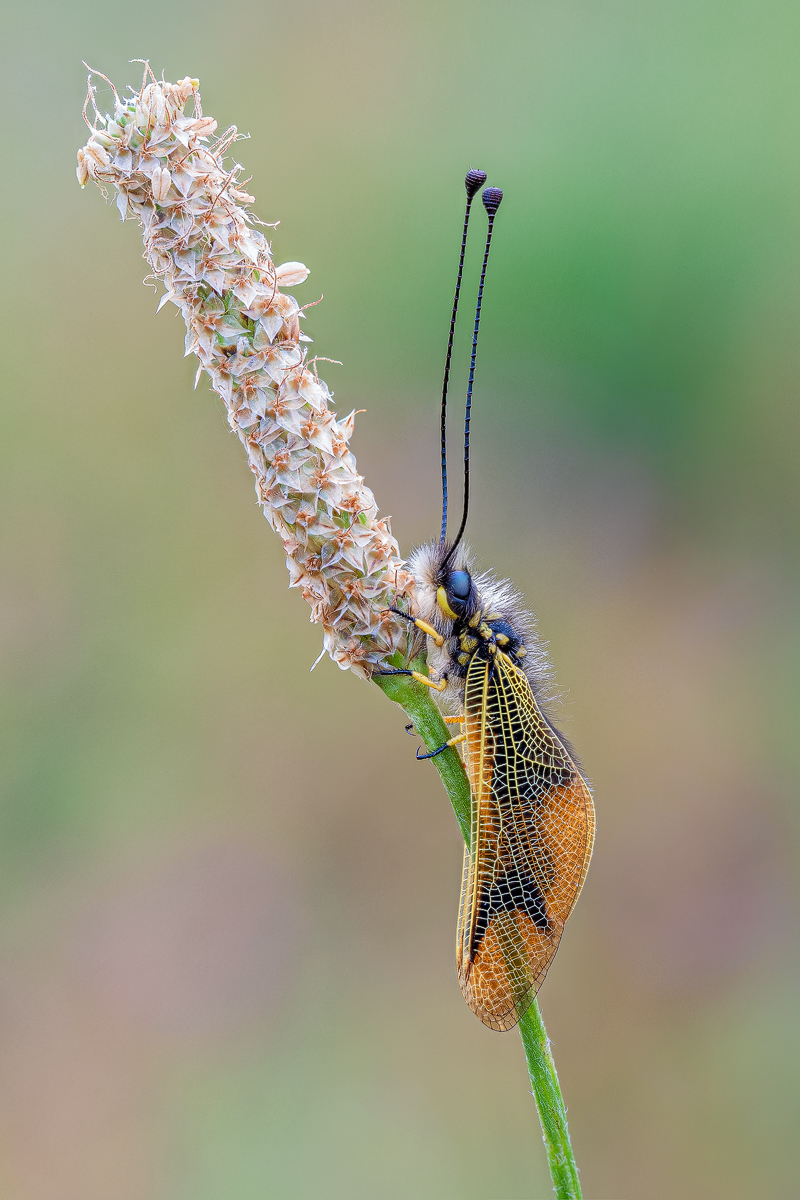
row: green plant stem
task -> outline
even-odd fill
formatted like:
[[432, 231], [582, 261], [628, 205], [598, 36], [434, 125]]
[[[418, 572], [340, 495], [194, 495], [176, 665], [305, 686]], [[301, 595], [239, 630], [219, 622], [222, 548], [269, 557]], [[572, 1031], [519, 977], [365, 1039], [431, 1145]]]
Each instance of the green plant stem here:
[[[435, 750], [452, 736], [430, 694], [430, 689], [407, 676], [386, 676], [374, 675], [373, 680], [389, 698], [402, 707], [428, 750]], [[467, 844], [470, 840], [471, 802], [470, 788], [460, 754], [453, 748], [449, 748], [430, 761], [438, 770]], [[426, 661], [421, 657], [410, 663], [410, 668], [427, 675]], [[396, 661], [391, 659], [392, 665], [404, 666], [400, 656], [396, 656]]]
[[[582, 1193], [570, 1141], [564, 1103], [549, 1042], [536, 999], [518, 1024], [526, 1056], [530, 1081], [537, 1107], [556, 1200], [581, 1200]], [[402, 707], [428, 750], [434, 750], [451, 736], [428, 688], [407, 676], [374, 676], [373, 680], [390, 699]], [[470, 821], [471, 799], [469, 784], [461, 758], [455, 749], [450, 748], [431, 760], [439, 773], [468, 847], [470, 842]], [[423, 657], [410, 664], [413, 669], [428, 674]], [[398, 657], [395, 666], [403, 665]]]
[[549, 1041], [536, 998], [520, 1020], [519, 1029], [526, 1056], [531, 1084], [538, 1111], [553, 1186], [557, 1200], [581, 1200], [582, 1193], [568, 1129], [566, 1111]]

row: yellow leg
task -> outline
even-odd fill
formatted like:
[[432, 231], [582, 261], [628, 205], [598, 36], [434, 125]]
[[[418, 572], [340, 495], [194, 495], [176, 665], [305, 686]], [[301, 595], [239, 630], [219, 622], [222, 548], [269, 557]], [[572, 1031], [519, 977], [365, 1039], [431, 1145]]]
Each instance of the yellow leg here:
[[437, 646], [442, 646], [445, 640], [432, 626], [418, 618], [414, 619], [415, 626], [432, 639]]
[[443, 719], [446, 724], [463, 724], [465, 719], [463, 715], [458, 715], [456, 716], [445, 716]]
[[411, 615], [396, 607], [393, 606], [384, 611], [391, 612], [402, 617], [411, 623], [422, 632], [431, 638], [437, 646], [441, 647], [444, 643], [445, 639], [429, 624], [421, 619], [412, 617]]
[[415, 670], [409, 673], [416, 681], [438, 692], [443, 692], [447, 686], [447, 679], [442, 679], [439, 683], [434, 682], [428, 677]]
[[436, 757], [447, 749], [453, 747], [466, 740], [466, 734], [463, 733], [450, 739], [434, 750], [424, 754], [420, 754], [418, 747], [416, 755], [417, 760], [431, 759]]
[[447, 686], [447, 677], [442, 678], [439, 682], [434, 682], [428, 677], [417, 671], [411, 670], [406, 668], [398, 669], [379, 669], [375, 673], [382, 676], [406, 676], [411, 677], [420, 683], [438, 692], [444, 692]]

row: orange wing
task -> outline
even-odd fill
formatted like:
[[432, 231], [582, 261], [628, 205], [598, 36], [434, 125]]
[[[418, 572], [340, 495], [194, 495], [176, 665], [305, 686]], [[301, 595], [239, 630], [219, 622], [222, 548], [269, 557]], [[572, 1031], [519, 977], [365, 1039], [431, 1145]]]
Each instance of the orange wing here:
[[595, 824], [591, 792], [557, 736], [543, 719], [526, 676], [502, 651], [490, 662], [474, 656], [468, 667], [465, 696], [466, 765], [472, 792], [471, 839], [465, 857], [457, 936], [457, 968], [461, 988], [468, 1005], [485, 1024], [499, 1032], [512, 1028], [528, 1008], [557, 950], [563, 927], [580, 893], [591, 857]]

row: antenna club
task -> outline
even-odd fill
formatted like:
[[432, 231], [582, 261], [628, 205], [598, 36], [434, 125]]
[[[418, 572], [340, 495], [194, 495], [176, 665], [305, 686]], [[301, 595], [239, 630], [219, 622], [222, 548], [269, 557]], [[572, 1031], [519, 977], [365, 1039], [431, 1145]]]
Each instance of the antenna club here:
[[465, 186], [469, 200], [471, 200], [486, 181], [487, 177], [486, 173], [482, 170], [470, 168], [465, 177]]
[[483, 203], [489, 217], [493, 217], [496, 213], [503, 198], [503, 193], [500, 188], [490, 187], [483, 190], [482, 197]]

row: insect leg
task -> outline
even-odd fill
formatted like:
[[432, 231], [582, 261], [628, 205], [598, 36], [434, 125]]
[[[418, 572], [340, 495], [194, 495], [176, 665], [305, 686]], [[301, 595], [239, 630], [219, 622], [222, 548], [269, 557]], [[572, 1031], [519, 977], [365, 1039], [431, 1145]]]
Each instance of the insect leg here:
[[417, 672], [412, 672], [412, 677], [419, 682], [438, 692], [445, 692], [447, 685], [447, 676], [443, 677], [439, 682], [434, 682], [429, 678]]
[[395, 607], [391, 607], [387, 610], [406, 619], [422, 632], [431, 637], [437, 646], [442, 646], [445, 640], [432, 626], [418, 618], [415, 618], [409, 614]]
[[466, 740], [466, 734], [460, 734], [450, 739], [434, 751], [420, 755], [418, 749], [416, 753], [416, 758], [420, 761], [432, 758], [438, 755], [448, 748], [456, 745]]
[[[464, 716], [444, 716], [443, 721], [447, 724], [464, 724]], [[416, 733], [415, 728], [413, 723], [408, 723], [405, 727], [405, 732], [412, 736]]]
[[432, 639], [439, 648], [444, 644], [445, 639], [431, 626], [427, 623], [417, 618], [414, 621], [415, 626]]
[[434, 682], [428, 677], [419, 672], [406, 669], [391, 669], [376, 671], [375, 674], [396, 676], [403, 675], [410, 676], [418, 682], [438, 692], [443, 692], [447, 686], [447, 677], [444, 677], [439, 683]]

